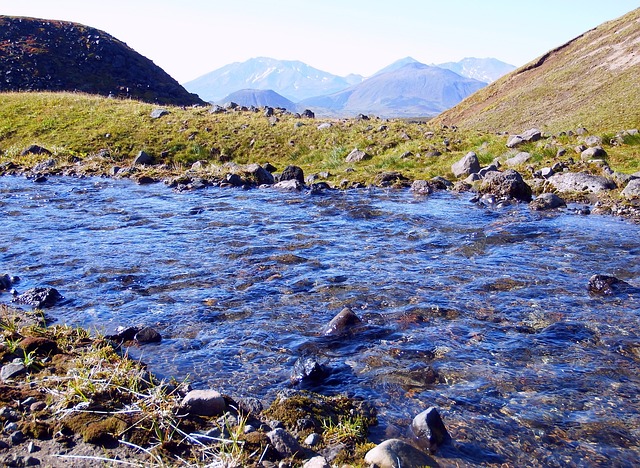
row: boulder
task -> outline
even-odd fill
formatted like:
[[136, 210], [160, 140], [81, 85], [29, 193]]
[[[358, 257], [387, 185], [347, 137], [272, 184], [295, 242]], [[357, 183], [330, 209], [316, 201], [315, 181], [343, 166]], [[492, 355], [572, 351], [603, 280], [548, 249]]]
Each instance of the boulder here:
[[151, 111], [150, 116], [152, 119], [157, 119], [161, 117], [169, 114], [169, 110], [162, 108], [158, 108]]
[[305, 462], [302, 468], [330, 468], [331, 466], [323, 456], [315, 456]]
[[582, 172], [578, 173], [567, 172], [563, 173], [555, 174], [547, 179], [559, 192], [582, 192], [586, 191], [596, 193], [611, 190], [616, 188], [615, 182], [602, 176], [598, 176]]
[[365, 455], [365, 462], [378, 468], [409, 468], [432, 467], [439, 466], [437, 462], [427, 454], [416, 448], [408, 443], [398, 439], [390, 439], [383, 442], [372, 449]]
[[349, 163], [353, 163], [358, 162], [372, 158], [369, 154], [364, 151], [360, 150], [356, 148], [349, 153], [345, 159], [345, 162]]
[[429, 181], [423, 180], [415, 180], [412, 184], [410, 190], [415, 193], [421, 195], [428, 195], [432, 193], [434, 189], [432, 185]]
[[297, 166], [289, 165], [282, 172], [278, 181], [296, 180], [303, 184], [304, 184], [304, 174], [301, 168]]
[[150, 327], [145, 327], [136, 333], [134, 337], [135, 341], [139, 343], [156, 343], [161, 341], [162, 339], [161, 335], [157, 331]]
[[586, 161], [597, 159], [606, 159], [607, 155], [606, 151], [600, 146], [595, 146], [588, 148], [581, 152], [581, 160]]
[[37, 164], [33, 167], [32, 172], [36, 173], [41, 172], [45, 172], [53, 168], [57, 165], [57, 161], [54, 159], [48, 159], [48, 160], [41, 162]]
[[501, 172], [492, 172], [488, 173], [479, 188], [479, 193], [490, 193], [502, 197], [512, 198], [527, 202], [531, 201], [532, 197], [532, 190], [530, 186], [526, 184], [519, 173], [511, 169]]
[[217, 391], [208, 389], [209, 390], [193, 390], [187, 393], [182, 401], [181, 406], [190, 414], [205, 416], [213, 416], [222, 414], [225, 411], [226, 405], [225, 401], [221, 394]]
[[214, 105], [209, 109], [209, 113], [212, 114], [218, 114], [225, 113], [226, 111], [222, 106], [218, 105]]
[[266, 169], [258, 164], [253, 163], [246, 167], [246, 171], [250, 177], [255, 181], [257, 185], [273, 185], [275, 182], [273, 175]]
[[477, 173], [480, 169], [480, 165], [476, 153], [472, 152], [469, 152], [461, 159], [452, 165], [451, 169], [453, 173], [456, 178], [465, 177], [473, 173]]
[[510, 136], [507, 142], [506, 146], [509, 148], [513, 148], [523, 143], [530, 142], [534, 142], [540, 140], [542, 136], [542, 132], [535, 128], [533, 128], [528, 130], [521, 134], [517, 135]]
[[566, 203], [563, 199], [556, 195], [552, 193], [543, 193], [534, 199], [529, 205], [530, 209], [537, 211], [541, 211], [559, 208], [562, 207], [566, 207]]
[[514, 156], [504, 161], [504, 165], [511, 167], [517, 166], [525, 163], [531, 158], [531, 154], [527, 152], [519, 152]]
[[274, 109], [271, 107], [266, 107], [263, 115], [265, 116], [263, 117], [269, 117], [267, 118], [274, 116]]
[[304, 189], [304, 184], [297, 180], [293, 179], [291, 180], [287, 180], [279, 182], [273, 185], [273, 187], [279, 190], [286, 191], [300, 191]]
[[349, 308], [344, 308], [341, 312], [336, 315], [328, 324], [324, 331], [324, 335], [339, 335], [348, 331], [352, 328], [362, 323], [360, 318]]
[[435, 407], [431, 407], [414, 417], [411, 428], [416, 437], [427, 442], [431, 453], [435, 453], [436, 449], [445, 445], [451, 444], [452, 439], [446, 428], [442, 419], [439, 413]]
[[640, 178], [634, 178], [629, 181], [624, 189], [621, 193], [625, 198], [630, 199], [636, 199], [640, 198]]
[[318, 125], [317, 128], [319, 130], [323, 130], [328, 129], [332, 127], [332, 124], [328, 122], [326, 122]]
[[154, 162], [154, 158], [150, 155], [144, 151], [139, 151], [138, 155], [134, 158], [133, 163], [134, 167], [136, 165], [141, 165], [145, 166], [148, 165], [152, 165]]
[[57, 303], [64, 298], [55, 288], [41, 287], [37, 287], [28, 290], [12, 299], [12, 302], [29, 305], [35, 308], [42, 308], [54, 306]]
[[314, 112], [308, 109], [305, 109], [301, 115], [303, 117], [313, 119], [315, 118], [315, 116]]
[[304, 450], [295, 438], [285, 430], [281, 428], [276, 428], [266, 434], [272, 445], [279, 454], [284, 458], [302, 454]]
[[602, 138], [598, 136], [587, 136], [584, 140], [584, 144], [591, 147], [596, 146], [598, 146], [602, 144]]
[[384, 172], [377, 175], [374, 180], [374, 185], [381, 187], [397, 186], [408, 187], [410, 182], [408, 178], [403, 175], [399, 172], [395, 171], [387, 171], [389, 172]]

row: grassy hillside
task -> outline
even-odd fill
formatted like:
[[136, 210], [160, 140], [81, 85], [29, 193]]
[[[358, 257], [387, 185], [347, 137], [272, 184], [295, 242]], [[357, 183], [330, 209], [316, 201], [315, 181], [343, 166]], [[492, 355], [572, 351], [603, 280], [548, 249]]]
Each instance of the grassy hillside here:
[[[400, 120], [330, 120], [302, 118], [280, 112], [274, 125], [260, 112], [245, 111], [211, 114], [208, 107], [183, 108], [166, 106], [169, 114], [153, 120], [151, 113], [157, 106], [130, 100], [110, 99], [92, 95], [68, 93], [1, 93], [0, 98], [0, 163], [12, 162], [27, 170], [50, 155], [20, 155], [27, 146], [35, 144], [48, 148], [61, 166], [72, 167], [81, 160], [84, 174], [106, 174], [113, 165], [125, 166], [130, 164], [139, 151], [143, 150], [155, 157], [158, 164], [151, 171], [182, 172], [199, 160], [209, 161], [227, 172], [233, 172], [233, 164], [264, 163], [269, 162], [281, 170], [288, 164], [301, 166], [306, 174], [328, 172], [327, 182], [337, 186], [344, 180], [368, 184], [374, 182], [379, 172], [399, 171], [409, 179], [426, 179], [439, 175], [452, 178], [451, 165], [469, 151], [475, 151], [484, 165], [506, 153], [506, 136], [469, 131], [456, 131], [432, 127], [429, 123], [416, 123]], [[612, 146], [605, 144], [612, 169], [630, 173], [640, 170], [640, 148], [635, 140], [632, 145]], [[554, 162], [556, 150], [536, 143], [521, 148], [535, 155], [529, 163], [540, 166]], [[346, 163], [345, 158], [355, 147], [366, 151], [372, 158], [356, 163]], [[621, 127], [613, 127], [597, 134], [607, 143]], [[570, 148], [577, 140], [564, 137], [557, 140], [557, 144]], [[330, 128], [318, 129], [322, 123], [330, 123]]]
[[487, 131], [505, 131], [516, 133], [535, 126], [553, 132], [584, 126], [591, 130], [616, 128], [637, 127], [640, 121], [640, 8], [618, 19], [602, 24], [513, 72], [474, 94], [456, 106], [437, 117], [436, 123], [453, 125]]

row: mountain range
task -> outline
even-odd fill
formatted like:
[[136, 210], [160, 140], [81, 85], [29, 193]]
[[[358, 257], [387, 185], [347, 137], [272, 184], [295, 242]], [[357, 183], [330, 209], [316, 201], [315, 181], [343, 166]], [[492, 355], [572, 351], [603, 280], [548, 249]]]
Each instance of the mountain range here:
[[342, 77], [319, 70], [298, 61], [286, 61], [260, 57], [240, 63], [229, 64], [184, 85], [188, 90], [211, 102], [223, 103], [232, 101], [245, 106], [256, 105], [257, 102], [274, 107], [284, 107], [292, 111], [308, 108], [320, 115], [329, 116], [346, 116], [362, 113], [372, 113], [385, 117], [418, 116], [432, 116], [458, 103], [467, 96], [515, 67], [495, 59], [483, 59], [467, 58], [461, 61], [434, 66], [425, 65], [410, 57], [398, 60], [366, 79], [354, 74]]

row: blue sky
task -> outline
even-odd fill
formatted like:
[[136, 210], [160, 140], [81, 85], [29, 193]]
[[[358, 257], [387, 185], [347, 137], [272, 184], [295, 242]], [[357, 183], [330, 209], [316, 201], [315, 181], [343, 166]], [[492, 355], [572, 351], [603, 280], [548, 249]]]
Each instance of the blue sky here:
[[111, 0], [98, 3], [86, 0], [0, 0], [0, 14], [75, 21], [104, 30], [152, 60], [180, 82], [188, 81], [224, 65], [260, 56], [302, 61], [314, 67], [340, 75], [351, 73], [370, 75], [396, 60], [408, 56], [427, 64], [459, 60], [466, 57], [494, 57], [517, 66], [523, 65], [551, 49], [604, 22], [618, 17], [640, 6], [639, 0], [545, 0], [527, 1], [505, 0], [161, 0]]

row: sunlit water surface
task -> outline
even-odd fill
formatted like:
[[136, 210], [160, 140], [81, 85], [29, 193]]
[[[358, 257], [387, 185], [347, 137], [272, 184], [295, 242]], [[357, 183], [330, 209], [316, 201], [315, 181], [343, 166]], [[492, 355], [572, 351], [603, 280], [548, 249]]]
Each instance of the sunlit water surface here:
[[[430, 406], [438, 406], [456, 443], [457, 453], [439, 460], [443, 466], [506, 464], [513, 466], [640, 465], [640, 335], [638, 294], [607, 298], [590, 296], [585, 288], [592, 273], [610, 274], [640, 287], [640, 240], [638, 226], [611, 217], [532, 213], [524, 204], [491, 211], [469, 203], [470, 196], [442, 193], [419, 199], [407, 191], [363, 190], [316, 195], [259, 190], [209, 189], [193, 193], [174, 193], [163, 185], [141, 186], [123, 180], [52, 178], [43, 185], [21, 178], [0, 178], [1, 272], [20, 276], [19, 291], [38, 286], [55, 286], [68, 301], [48, 311], [60, 321], [87, 326], [110, 334], [119, 325], [151, 325], [163, 334], [163, 342], [131, 350], [161, 376], [189, 377], [199, 387], [211, 387], [236, 396], [257, 396], [268, 402], [281, 389], [288, 388], [292, 365], [301, 356], [314, 356], [334, 371], [326, 381], [311, 389], [327, 394], [344, 393], [374, 401], [381, 421], [374, 438], [402, 435], [413, 416]], [[352, 336], [333, 339], [321, 336], [324, 326], [347, 305], [366, 323]], [[432, 383], [430, 368], [438, 374]]]

